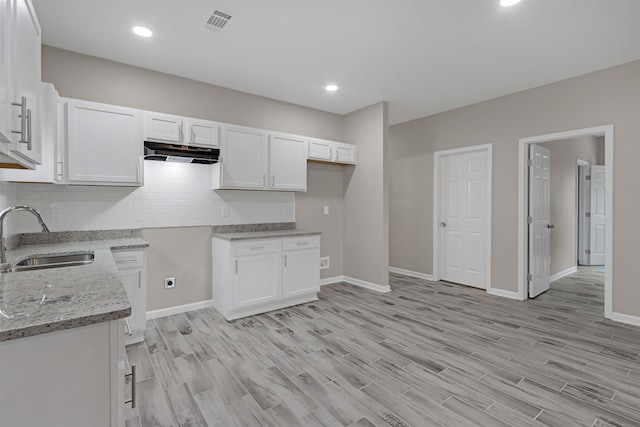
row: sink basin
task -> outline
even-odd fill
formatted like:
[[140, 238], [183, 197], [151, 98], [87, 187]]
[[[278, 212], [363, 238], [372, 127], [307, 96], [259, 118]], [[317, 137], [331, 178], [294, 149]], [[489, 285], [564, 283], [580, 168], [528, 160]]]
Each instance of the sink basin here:
[[40, 269], [45, 269], [65, 267], [83, 265], [92, 263], [94, 260], [94, 253], [78, 253], [78, 254], [51, 256], [36, 256], [19, 261], [11, 270], [16, 272]]

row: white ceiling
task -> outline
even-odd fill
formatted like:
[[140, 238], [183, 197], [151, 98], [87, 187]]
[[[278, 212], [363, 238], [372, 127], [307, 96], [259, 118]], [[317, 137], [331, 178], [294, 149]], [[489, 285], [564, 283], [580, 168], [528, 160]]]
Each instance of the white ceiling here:
[[[497, 0], [378, 0], [234, 0], [33, 0], [43, 31], [43, 43], [50, 45], [335, 113], [345, 114], [382, 100], [389, 101], [391, 125], [583, 74], [640, 58], [640, 0], [525, 0], [509, 9], [500, 7]], [[224, 32], [213, 32], [203, 26], [215, 7], [235, 15]], [[154, 35], [150, 40], [133, 35], [131, 29], [135, 24], [152, 28]], [[326, 93], [323, 86], [334, 82], [341, 87], [337, 93]]]

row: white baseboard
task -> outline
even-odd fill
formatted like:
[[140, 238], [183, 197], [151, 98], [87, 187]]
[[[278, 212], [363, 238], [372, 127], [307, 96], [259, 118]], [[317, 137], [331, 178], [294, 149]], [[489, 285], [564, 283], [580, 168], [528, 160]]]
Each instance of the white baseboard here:
[[213, 300], [206, 300], [193, 303], [176, 306], [160, 309], [149, 311], [146, 314], [147, 320], [173, 315], [195, 310], [206, 308], [213, 307]]
[[433, 275], [404, 269], [390, 266], [389, 269], [388, 267], [389, 272], [400, 274], [412, 277], [433, 281], [434, 279]]
[[344, 281], [350, 284], [368, 289], [383, 293], [386, 293], [391, 291], [390, 285], [380, 285], [362, 280], [347, 276], [344, 276]]
[[342, 276], [335, 276], [333, 277], [326, 278], [320, 280], [320, 286], [337, 283], [344, 282], [346, 277]]
[[489, 288], [488, 290], [487, 288], [487, 293], [493, 295], [517, 300], [519, 299], [518, 294], [517, 292], [509, 291], [504, 290], [495, 288]]
[[612, 312], [610, 318], [612, 320], [637, 326], [640, 326], [640, 317], [614, 312]]
[[578, 270], [576, 266], [573, 266], [550, 276], [550, 282], [553, 282], [564, 277], [577, 272]]

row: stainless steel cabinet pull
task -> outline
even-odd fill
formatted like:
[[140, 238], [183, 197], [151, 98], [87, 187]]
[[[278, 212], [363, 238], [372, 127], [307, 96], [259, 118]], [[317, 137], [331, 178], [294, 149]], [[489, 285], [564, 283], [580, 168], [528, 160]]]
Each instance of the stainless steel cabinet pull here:
[[237, 275], [238, 271], [238, 260], [235, 260], [235, 272]]
[[27, 110], [26, 97], [22, 96], [20, 103], [12, 103], [12, 106], [16, 106], [20, 107], [20, 130], [16, 131], [12, 130], [11, 133], [20, 134], [20, 138], [18, 142], [21, 143], [27, 143], [25, 138], [27, 131]]
[[333, 160], [333, 152], [332, 147], [329, 148], [330, 152], [330, 160]]
[[287, 254], [285, 254], [284, 257], [284, 267], [287, 267]]
[[262, 186], [266, 185], [265, 184], [265, 175], [262, 175]]
[[142, 272], [140, 269], [138, 272], [138, 288], [141, 288], [142, 277], [141, 276]]
[[125, 319], [125, 325], [126, 333], [130, 336], [132, 336], [132, 330], [129, 322], [128, 319]]
[[31, 109], [27, 109], [26, 122], [27, 124], [26, 128], [27, 132], [27, 136], [26, 141], [22, 141], [27, 143], [27, 150], [31, 151], [32, 149], [32, 114]]
[[266, 247], [263, 246], [259, 247], [252, 247], [251, 250], [261, 250], [265, 248]]
[[182, 141], [183, 139], [183, 126], [182, 122], [180, 122], [179, 127], [179, 141]]
[[272, 178], [271, 186], [274, 187], [275, 185], [275, 175], [273, 175]]
[[132, 363], [131, 368], [131, 373], [127, 374], [125, 374], [125, 378], [130, 376], [131, 380], [131, 399], [129, 399], [124, 402], [125, 404], [130, 403], [131, 403], [131, 407], [132, 409], [136, 408], [136, 365]]
[[193, 125], [191, 127], [191, 142], [195, 142], [196, 140], [195, 133]]
[[306, 245], [310, 243], [308, 241], [306, 242], [298, 242], [297, 244], [298, 246], [302, 245]]

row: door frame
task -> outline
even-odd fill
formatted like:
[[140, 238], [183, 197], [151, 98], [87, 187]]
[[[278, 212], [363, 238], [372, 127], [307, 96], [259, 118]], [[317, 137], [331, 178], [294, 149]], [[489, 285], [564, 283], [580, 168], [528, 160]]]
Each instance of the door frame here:
[[486, 243], [485, 241], [486, 261], [485, 265], [486, 271], [486, 291], [491, 294], [491, 249], [492, 197], [492, 143], [478, 145], [434, 152], [433, 221], [433, 280], [436, 281], [440, 280], [440, 259], [439, 255], [440, 245], [440, 215], [441, 197], [440, 186], [441, 182], [440, 175], [442, 170], [441, 163], [443, 158], [450, 155], [481, 151], [487, 152], [487, 193], [488, 203], [486, 203], [485, 215], [486, 215], [485, 227]]
[[528, 188], [528, 167], [527, 162], [529, 144], [557, 141], [583, 136], [593, 136], [604, 137], [605, 149], [605, 208], [606, 212], [605, 263], [604, 303], [605, 307], [604, 317], [608, 318], [612, 317], [613, 260], [613, 171], [614, 127], [613, 124], [524, 138], [519, 138], [518, 217], [518, 289], [517, 296], [519, 300], [527, 300], [527, 269], [528, 243], [527, 220]]

